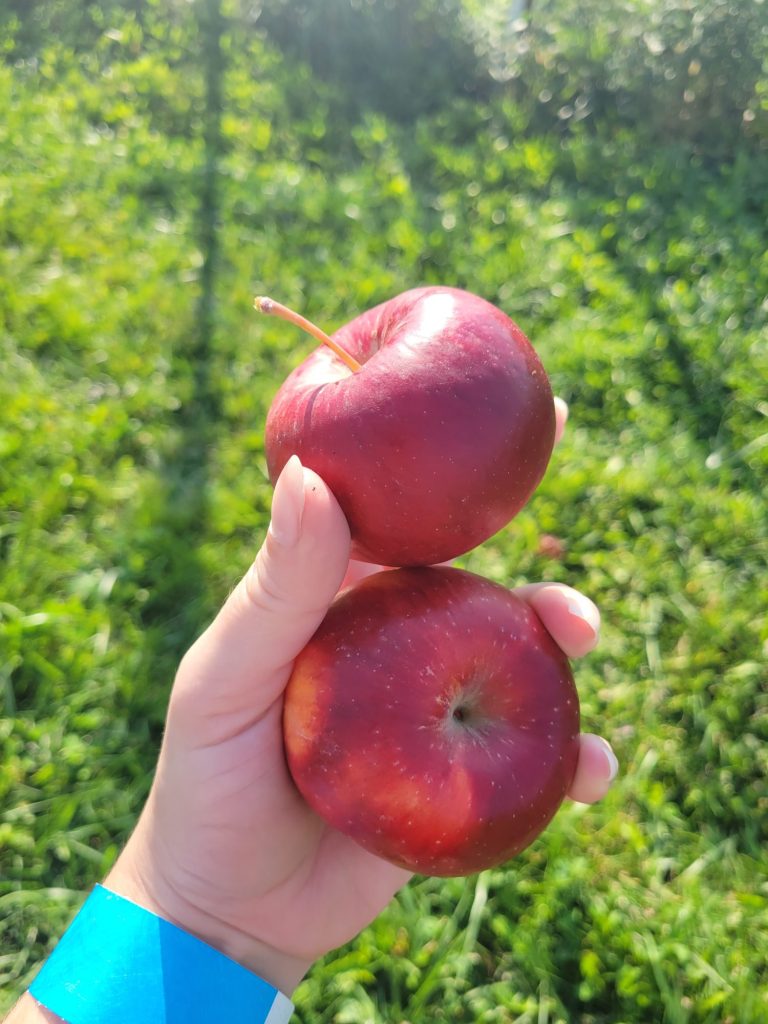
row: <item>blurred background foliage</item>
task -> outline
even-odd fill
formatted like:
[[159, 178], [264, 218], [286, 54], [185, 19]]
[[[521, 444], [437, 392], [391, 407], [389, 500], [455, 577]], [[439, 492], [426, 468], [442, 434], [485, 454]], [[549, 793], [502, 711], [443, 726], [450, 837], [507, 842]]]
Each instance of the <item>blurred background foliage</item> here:
[[304, 338], [251, 312], [252, 295], [268, 291], [333, 329], [362, 308], [421, 282], [468, 287], [504, 307], [530, 335], [573, 416], [540, 491], [510, 527], [461, 561], [468, 567], [507, 584], [552, 577], [577, 585], [597, 601], [605, 617], [601, 647], [577, 668], [585, 728], [610, 736], [622, 762], [622, 777], [601, 807], [566, 806], [533, 847], [509, 866], [468, 880], [417, 879], [357, 941], [316, 967], [297, 994], [298, 1021], [428, 1021], [757, 1024], [768, 1020], [768, 927], [766, 742], [768, 375], [768, 6], [761, 0], [410, 0], [276, 0], [268, 6], [237, 0], [5, 0], [0, 10], [0, 985], [0, 1010], [24, 987], [83, 896], [112, 863], [148, 791], [174, 666], [250, 560], [267, 525], [270, 496], [263, 454], [263, 418], [278, 384], [308, 350]]

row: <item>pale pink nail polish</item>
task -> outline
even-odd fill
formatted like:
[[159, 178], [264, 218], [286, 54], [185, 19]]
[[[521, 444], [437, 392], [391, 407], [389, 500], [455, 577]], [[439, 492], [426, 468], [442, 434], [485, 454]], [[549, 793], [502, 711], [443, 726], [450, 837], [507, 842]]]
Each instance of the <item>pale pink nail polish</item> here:
[[600, 617], [599, 612], [596, 607], [591, 601], [576, 593], [567, 598], [567, 605], [568, 609], [571, 614], [580, 618], [586, 622], [597, 636], [600, 630]]
[[566, 402], [562, 399], [556, 396], [554, 402], [556, 409], [560, 414], [557, 418], [556, 424], [555, 445], [561, 440], [567, 423], [569, 412], [569, 408]]
[[607, 772], [606, 777], [609, 782], [613, 781], [618, 773], [619, 767], [618, 759], [609, 743], [600, 736], [601, 747], [602, 746], [605, 759]]
[[305, 497], [303, 468], [298, 456], [293, 455], [285, 465], [276, 483], [273, 499], [269, 532], [274, 540], [283, 547], [292, 547], [299, 541]]

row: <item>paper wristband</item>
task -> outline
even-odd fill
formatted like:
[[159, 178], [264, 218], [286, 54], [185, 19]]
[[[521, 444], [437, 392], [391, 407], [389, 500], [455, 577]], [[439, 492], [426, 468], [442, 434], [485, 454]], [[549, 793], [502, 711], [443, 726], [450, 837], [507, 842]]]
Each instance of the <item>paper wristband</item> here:
[[219, 1020], [232, 1024], [287, 1024], [294, 1008], [289, 999], [274, 987], [206, 943], [143, 908], [97, 884], [30, 987], [30, 993], [38, 1002], [70, 1024], [210, 1024]]

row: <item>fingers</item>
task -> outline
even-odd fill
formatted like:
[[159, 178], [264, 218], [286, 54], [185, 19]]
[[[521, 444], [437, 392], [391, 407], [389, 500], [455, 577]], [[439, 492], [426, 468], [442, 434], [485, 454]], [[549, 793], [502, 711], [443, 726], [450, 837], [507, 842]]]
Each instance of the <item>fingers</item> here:
[[600, 800], [605, 796], [618, 771], [618, 761], [609, 743], [601, 737], [591, 734], [582, 734], [580, 738], [580, 750], [576, 773], [568, 794], [573, 801], [590, 804]]
[[242, 710], [257, 716], [274, 702], [285, 686], [292, 662], [321, 622], [342, 581], [349, 561], [350, 537], [347, 523], [331, 491], [315, 473], [303, 467], [294, 455], [285, 466], [275, 488], [270, 526], [264, 543], [255, 560], [214, 621], [182, 660], [174, 690], [174, 700], [203, 715], [236, 714]]
[[599, 639], [600, 615], [594, 603], [586, 597], [565, 584], [547, 582], [527, 585], [517, 588], [514, 593], [526, 600], [536, 612], [555, 641], [569, 657], [576, 658], [584, 656], [595, 647]]
[[554, 397], [556, 423], [555, 432], [555, 445], [559, 443], [564, 433], [568, 417], [569, 411], [567, 403], [559, 397]]
[[[514, 592], [524, 598], [537, 613], [556, 642], [569, 657], [581, 657], [593, 650], [599, 638], [600, 620], [599, 611], [592, 601], [567, 585], [556, 583], [540, 583], [517, 588]], [[576, 802], [593, 803], [604, 797], [618, 771], [618, 762], [609, 743], [601, 737], [591, 734], [583, 734], [580, 738], [580, 750], [576, 773], [568, 794]]]

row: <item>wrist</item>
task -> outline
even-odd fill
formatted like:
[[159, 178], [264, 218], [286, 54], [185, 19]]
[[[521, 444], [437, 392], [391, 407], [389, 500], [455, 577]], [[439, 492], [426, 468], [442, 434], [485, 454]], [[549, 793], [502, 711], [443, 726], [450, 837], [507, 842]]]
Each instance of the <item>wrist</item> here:
[[156, 866], [143, 848], [137, 829], [104, 881], [104, 887], [148, 910], [201, 940], [252, 972], [289, 997], [312, 965], [311, 963], [294, 957], [202, 910], [186, 899]]
[[212, 1020], [247, 1020], [264, 1024], [288, 1024], [293, 1008], [292, 1002], [274, 986], [193, 935], [101, 885], [95, 886], [33, 981], [28, 993], [40, 1006], [72, 1024], [102, 1024], [106, 1019], [122, 1024], [131, 1024], [138, 1020], [161, 1024], [208, 1024]]

